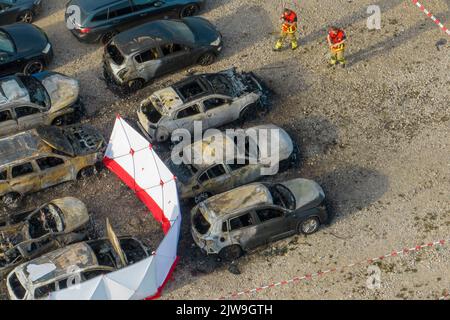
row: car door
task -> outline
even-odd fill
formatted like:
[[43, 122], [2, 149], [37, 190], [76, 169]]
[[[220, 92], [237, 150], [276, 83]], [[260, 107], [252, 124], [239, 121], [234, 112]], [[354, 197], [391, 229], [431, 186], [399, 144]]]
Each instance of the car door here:
[[0, 25], [5, 25], [15, 23], [20, 11], [20, 6], [15, 6], [8, 4], [4, 3], [0, 3]]
[[40, 171], [41, 183], [41, 189], [47, 188], [57, 184], [72, 180], [73, 174], [73, 168], [70, 162], [62, 157], [54, 156], [47, 156], [36, 159], [36, 163]]
[[231, 98], [228, 99], [224, 97], [215, 96], [209, 97], [203, 100], [203, 106], [206, 114], [207, 120], [207, 124], [208, 128], [216, 128], [222, 125], [229, 123], [234, 120], [233, 118], [233, 114], [230, 109], [231, 108], [232, 100]]
[[148, 81], [165, 73], [163, 66], [162, 57], [159, 47], [153, 47], [151, 48], [147, 48], [134, 56], [133, 58], [136, 69], [140, 77]]
[[17, 121], [13, 116], [12, 110], [8, 108], [9, 109], [4, 109], [0, 110], [0, 136], [2, 136], [17, 132], [19, 129]]
[[203, 130], [205, 129], [205, 125], [206, 121], [205, 116], [199, 104], [196, 103], [189, 105], [178, 111], [175, 117], [174, 121], [177, 128], [182, 128], [188, 130], [192, 133], [194, 130], [195, 122], [201, 122]]
[[44, 123], [45, 117], [44, 112], [43, 114], [43, 109], [36, 106], [26, 105], [21, 105], [13, 108], [14, 110], [18, 125], [19, 130], [23, 131], [40, 126]]
[[162, 67], [164, 71], [164, 73], [168, 73], [172, 72], [177, 71], [191, 65], [195, 62], [191, 54], [191, 48], [183, 44], [179, 43], [168, 43], [161, 45], [160, 49], [163, 55], [161, 59], [162, 63]]
[[12, 191], [17, 192], [21, 194], [25, 194], [30, 192], [39, 191], [41, 183], [40, 182], [40, 173], [37, 167], [36, 168], [32, 161], [28, 161], [12, 166], [11, 171], [11, 178], [9, 182], [10, 187]]
[[147, 21], [153, 20], [166, 19], [173, 17], [175, 17], [174, 13], [178, 12], [176, 11], [177, 6], [173, 4], [173, 1], [151, 0], [131, 0], [132, 5], [135, 12], [135, 21], [138, 23], [143, 23]]
[[295, 233], [295, 230], [291, 226], [290, 220], [287, 214], [283, 209], [274, 207], [256, 208], [255, 212], [261, 225], [260, 232], [261, 232], [261, 236], [265, 238], [266, 243], [272, 242], [289, 236]]
[[230, 178], [230, 174], [227, 169], [223, 164], [216, 164], [203, 172], [199, 175], [197, 180], [198, 184], [197, 186], [194, 186], [194, 193], [199, 194], [203, 192], [207, 192], [213, 194], [221, 193], [228, 190], [232, 188], [229, 182]]
[[113, 5], [109, 8], [108, 17], [108, 24], [112, 26], [112, 29], [122, 31], [127, 29], [131, 27], [136, 24], [135, 18], [135, 14], [132, 6], [130, 0], [123, 0], [117, 4]]
[[265, 243], [264, 239], [261, 235], [261, 226], [258, 222], [255, 216], [253, 211], [249, 211], [240, 215], [229, 219], [229, 236], [232, 244], [239, 244], [242, 248], [246, 250], [255, 248]]

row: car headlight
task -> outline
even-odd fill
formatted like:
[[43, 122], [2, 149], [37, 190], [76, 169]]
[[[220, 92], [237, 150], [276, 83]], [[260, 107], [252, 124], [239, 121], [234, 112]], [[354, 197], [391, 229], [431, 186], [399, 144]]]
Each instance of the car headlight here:
[[51, 48], [51, 44], [49, 42], [43, 50], [42, 53], [47, 54], [48, 54]]
[[219, 36], [215, 41], [211, 42], [211, 44], [209, 45], [215, 46], [219, 46], [221, 42], [221, 37]]

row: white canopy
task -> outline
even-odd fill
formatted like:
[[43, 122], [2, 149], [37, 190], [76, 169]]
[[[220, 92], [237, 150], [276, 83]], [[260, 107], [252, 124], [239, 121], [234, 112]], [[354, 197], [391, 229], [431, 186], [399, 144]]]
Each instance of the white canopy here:
[[159, 297], [177, 262], [177, 251], [181, 222], [181, 217], [177, 190], [174, 176], [154, 151], [151, 144], [118, 115], [104, 159], [104, 164], [134, 191], [138, 197], [149, 209], [157, 221], [161, 222], [165, 237], [154, 254], [148, 258], [122, 269], [90, 280], [63, 290], [52, 293], [49, 299], [82, 300], [106, 300], [151, 299]]

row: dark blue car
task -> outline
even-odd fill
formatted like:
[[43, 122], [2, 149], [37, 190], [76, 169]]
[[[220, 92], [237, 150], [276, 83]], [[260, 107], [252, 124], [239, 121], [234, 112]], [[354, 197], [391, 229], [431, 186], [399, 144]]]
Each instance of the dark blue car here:
[[19, 22], [32, 23], [35, 17], [40, 13], [41, 9], [41, 4], [42, 0], [0, 0], [0, 25], [5, 25], [14, 23]]
[[196, 15], [204, 5], [207, 0], [94, 0], [70, 0], [66, 6], [66, 24], [68, 28], [79, 40], [92, 43], [100, 41], [106, 44], [115, 35], [120, 32], [148, 21], [173, 18], [181, 18]]

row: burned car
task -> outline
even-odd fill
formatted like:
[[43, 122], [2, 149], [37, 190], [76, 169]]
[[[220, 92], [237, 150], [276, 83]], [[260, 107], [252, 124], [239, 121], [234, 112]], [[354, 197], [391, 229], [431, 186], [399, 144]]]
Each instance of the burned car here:
[[215, 128], [239, 119], [245, 120], [250, 117], [254, 117], [257, 112], [267, 108], [266, 93], [261, 82], [253, 73], [239, 73], [234, 68], [216, 73], [195, 75], [164, 89], [155, 92], [148, 98], [142, 102], [137, 113], [139, 120], [140, 127], [153, 142], [163, 142], [168, 140], [174, 130], [181, 128], [194, 132], [194, 122], [201, 122], [203, 130], [210, 128]]
[[89, 221], [89, 215], [85, 204], [81, 201], [72, 197], [65, 197], [67, 198], [56, 199], [32, 211], [25, 211], [9, 215], [6, 219], [0, 220], [0, 279], [4, 278], [15, 266], [72, 243], [84, 240], [86, 237], [85, 227]]
[[[286, 131], [274, 125], [261, 125], [252, 128], [236, 131], [232, 134], [228, 132], [207, 136], [203, 139], [183, 148], [179, 155], [182, 161], [175, 162], [172, 158], [166, 162], [176, 176], [181, 199], [193, 199], [197, 204], [212, 195], [226, 191], [257, 180], [265, 175], [275, 175], [279, 169], [283, 170], [296, 163], [298, 158], [298, 149]], [[278, 139], [265, 135], [273, 131], [277, 133]]]
[[64, 127], [41, 127], [6, 137], [0, 139], [0, 196], [3, 204], [9, 207], [15, 207], [21, 197], [29, 193], [38, 191], [58, 184], [87, 176], [95, 172], [95, 167], [101, 164], [104, 149], [106, 144], [104, 139], [98, 131], [88, 125], [75, 125]]
[[317, 231], [322, 223], [329, 223], [329, 216], [324, 202], [325, 196], [323, 189], [314, 181], [299, 178], [281, 183], [256, 183], [244, 186], [210, 198], [193, 208], [191, 212], [191, 233], [196, 244], [207, 254], [217, 254], [224, 259], [232, 260], [237, 258], [247, 251], [268, 243], [299, 233], [309, 235]]
[[[104, 0], [100, 1], [84, 0], [69, 0], [66, 5], [66, 13], [65, 15], [66, 23], [72, 33], [78, 40], [91, 43], [100, 41], [104, 44], [108, 43], [111, 38], [118, 33], [143, 23], [158, 19], [177, 18], [181, 18], [196, 15], [203, 6], [206, 0], [172, 0], [168, 1], [154, 0]], [[75, 16], [75, 11], [71, 10], [75, 6], [79, 8], [79, 16]]]
[[150, 256], [152, 252], [143, 243], [133, 237], [116, 237], [113, 231], [109, 227], [108, 238], [77, 243], [55, 251], [18, 266], [8, 274], [6, 283], [10, 300], [22, 300], [45, 299], [52, 292], [68, 288], [75, 283], [80, 283], [117, 270], [138, 262]]
[[28, 75], [41, 72], [50, 63], [53, 58], [53, 48], [45, 32], [41, 29], [31, 24], [21, 23], [12, 24], [0, 27], [0, 76], [9, 75], [17, 73], [23, 73]]
[[30, 76], [22, 75], [9, 76], [0, 78], [0, 136], [30, 129], [43, 125], [56, 125], [71, 124], [80, 118], [84, 111], [83, 106], [79, 98], [79, 85], [78, 81], [60, 74], [51, 72], [44, 72]]
[[35, 17], [41, 12], [42, 8], [42, 0], [0, 0], [0, 25], [12, 24], [16, 22], [32, 23]]
[[191, 17], [178, 20], [160, 20], [144, 24], [116, 35], [105, 47], [104, 58], [104, 75], [107, 80], [131, 92], [141, 89], [145, 84], [162, 75], [179, 70], [193, 64], [199, 64], [204, 66], [212, 64], [222, 49], [222, 37], [219, 31], [207, 20], [199, 17]]

